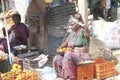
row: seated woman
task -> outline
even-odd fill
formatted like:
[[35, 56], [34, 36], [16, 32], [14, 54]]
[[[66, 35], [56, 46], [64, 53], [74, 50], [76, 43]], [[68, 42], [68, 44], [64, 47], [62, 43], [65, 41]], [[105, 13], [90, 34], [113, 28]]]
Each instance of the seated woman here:
[[[27, 45], [28, 41], [27, 43], [27, 40], [29, 36], [29, 31], [26, 26], [25, 24], [21, 23], [21, 18], [20, 14], [16, 13], [14, 15], [13, 13], [12, 19], [14, 23], [14, 24], [8, 31], [9, 40], [10, 44], [11, 52], [15, 52], [14, 47], [20, 45]], [[7, 41], [6, 38], [0, 38], [0, 44], [3, 45], [4, 49], [4, 52], [7, 53], [8, 53]], [[6, 36], [5, 28], [3, 28], [3, 34]]]
[[76, 67], [80, 61], [90, 60], [91, 59], [88, 52], [88, 48], [87, 46], [89, 45], [90, 39], [89, 40], [90, 35], [89, 31], [88, 31], [86, 26], [84, 25], [81, 26], [82, 23], [78, 21], [80, 20], [73, 18], [71, 18], [69, 22], [69, 26], [72, 30], [69, 34], [69, 35], [66, 40], [61, 46], [57, 48], [57, 53], [59, 49], [62, 48], [67, 47], [72, 48], [72, 51], [70, 52], [64, 53], [64, 55], [63, 56], [59, 54], [54, 57], [53, 62], [53, 67], [55, 70], [58, 76], [66, 79], [70, 78], [68, 79], [72, 80], [77, 80], [75, 79], [76, 77], [75, 78], [76, 72]]

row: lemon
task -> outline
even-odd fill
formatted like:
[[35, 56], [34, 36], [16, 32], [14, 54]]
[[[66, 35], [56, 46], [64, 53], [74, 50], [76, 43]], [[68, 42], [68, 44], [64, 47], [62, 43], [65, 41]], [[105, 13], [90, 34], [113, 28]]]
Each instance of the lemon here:
[[17, 63], [13, 64], [12, 69], [17, 69], [19, 64], [15, 64]]

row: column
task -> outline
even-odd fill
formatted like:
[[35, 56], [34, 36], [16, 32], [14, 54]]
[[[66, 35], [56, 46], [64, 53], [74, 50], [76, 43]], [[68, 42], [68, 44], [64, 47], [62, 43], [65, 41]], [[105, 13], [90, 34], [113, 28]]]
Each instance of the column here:
[[78, 4], [79, 12], [80, 12], [85, 23], [87, 24], [88, 20], [88, 12], [87, 8], [88, 10], [88, 5], [87, 0], [78, 0]]

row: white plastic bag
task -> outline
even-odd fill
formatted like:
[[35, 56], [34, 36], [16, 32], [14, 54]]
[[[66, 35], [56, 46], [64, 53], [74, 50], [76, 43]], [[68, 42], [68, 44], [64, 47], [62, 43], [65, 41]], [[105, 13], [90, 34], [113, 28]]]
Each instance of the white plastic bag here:
[[40, 60], [38, 62], [38, 66], [41, 67], [48, 61], [48, 55], [41, 54], [40, 56], [39, 56], [32, 60]]
[[104, 25], [104, 32], [105, 30], [104, 35], [105, 33], [104, 37], [104, 41], [111, 49], [115, 49], [120, 48], [120, 42], [118, 36], [118, 29], [116, 25], [116, 23], [112, 22], [105, 22]]
[[48, 66], [47, 66], [43, 68], [43, 71], [42, 80], [55, 80], [57, 77], [56, 73], [54, 72], [53, 68], [52, 68]]
[[98, 39], [106, 43], [108, 47], [112, 49], [116, 49], [120, 48], [120, 44], [118, 32], [118, 27], [116, 23], [117, 22], [108, 22], [101, 20], [96, 20], [98, 21], [94, 21], [93, 24], [93, 32], [97, 39]]

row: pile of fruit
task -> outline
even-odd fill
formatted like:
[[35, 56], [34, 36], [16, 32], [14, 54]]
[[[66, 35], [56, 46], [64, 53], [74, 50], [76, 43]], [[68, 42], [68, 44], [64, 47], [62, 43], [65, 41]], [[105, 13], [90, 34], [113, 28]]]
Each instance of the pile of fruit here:
[[70, 48], [61, 48], [57, 50], [59, 51], [57, 52], [62, 53], [71, 52], [73, 50]]
[[16, 64], [13, 64], [11, 71], [10, 71], [6, 73], [2, 74], [2, 80], [40, 80], [38, 76], [36, 71], [30, 70], [22, 70], [22, 69], [21, 65], [14, 63]]

